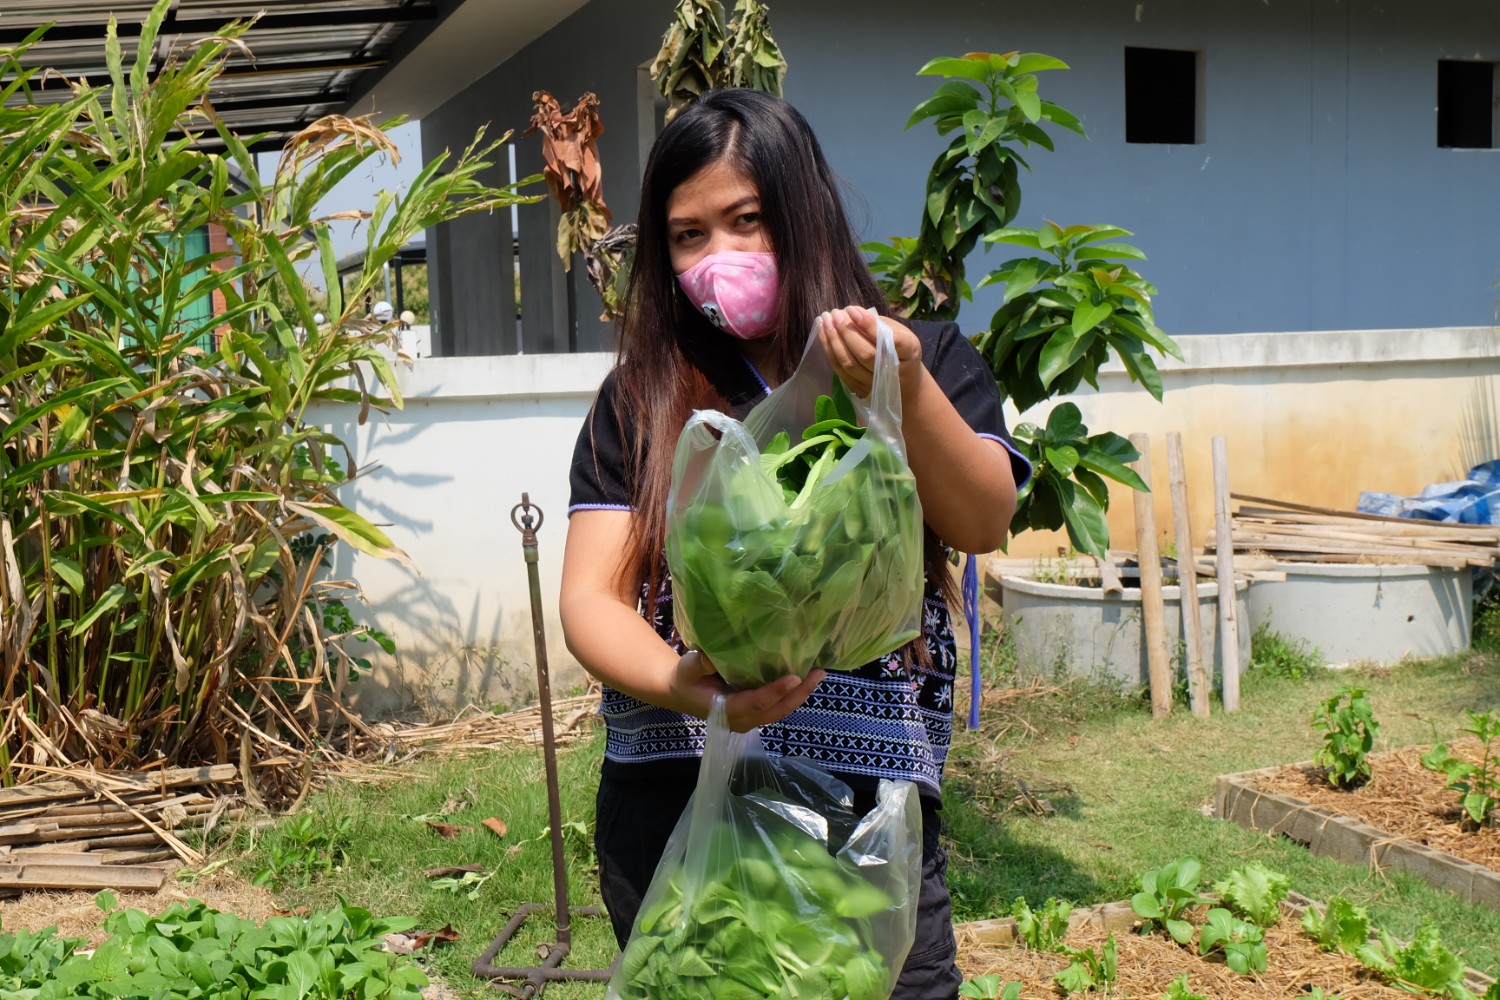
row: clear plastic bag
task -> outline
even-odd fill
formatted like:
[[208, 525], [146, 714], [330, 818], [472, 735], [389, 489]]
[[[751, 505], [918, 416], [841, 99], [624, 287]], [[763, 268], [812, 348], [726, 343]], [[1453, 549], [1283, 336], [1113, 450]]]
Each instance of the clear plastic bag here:
[[769, 758], [761, 748], [758, 733], [734, 734], [725, 726], [721, 696], [714, 705], [698, 783], [659, 863], [607, 992], [608, 1000], [763, 1000], [780, 996], [801, 1000], [887, 1000], [914, 940], [921, 871], [921, 812], [918, 793], [912, 782], [881, 780], [875, 808], [860, 819], [854, 815], [849, 787], [816, 764], [798, 757]]
[[923, 586], [923, 518], [901, 431], [901, 393], [893, 336], [887, 323], [880, 321], [872, 391], [868, 400], [853, 398], [838, 384], [817, 337], [813, 335], [797, 371], [739, 422], [717, 411], [696, 411], [680, 435], [675, 452], [666, 541], [676, 624], [688, 645], [703, 652], [732, 687], [756, 687], [788, 674], [806, 675], [811, 669], [852, 670], [898, 648], [919, 635]]

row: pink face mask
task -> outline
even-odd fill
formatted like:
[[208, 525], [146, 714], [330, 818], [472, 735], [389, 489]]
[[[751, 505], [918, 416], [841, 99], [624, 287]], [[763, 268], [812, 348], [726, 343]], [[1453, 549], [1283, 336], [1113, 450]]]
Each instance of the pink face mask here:
[[772, 332], [778, 297], [778, 278], [774, 253], [722, 251], [707, 256], [677, 277], [680, 285], [692, 303], [718, 328], [738, 338], [749, 340], [763, 337]]

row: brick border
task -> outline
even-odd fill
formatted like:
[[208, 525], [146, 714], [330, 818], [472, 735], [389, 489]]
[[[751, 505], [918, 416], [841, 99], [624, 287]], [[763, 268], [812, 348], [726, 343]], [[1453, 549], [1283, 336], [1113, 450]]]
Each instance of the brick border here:
[[[1255, 787], [1254, 778], [1280, 771], [1280, 766], [1217, 776], [1214, 803], [1215, 815], [1253, 830], [1282, 835], [1308, 847], [1313, 854], [1349, 863], [1407, 871], [1437, 887], [1451, 892], [1466, 901], [1500, 910], [1500, 872], [1387, 832], [1354, 818], [1334, 814], [1306, 801]], [[1312, 767], [1312, 762], [1304, 762], [1297, 767]]]

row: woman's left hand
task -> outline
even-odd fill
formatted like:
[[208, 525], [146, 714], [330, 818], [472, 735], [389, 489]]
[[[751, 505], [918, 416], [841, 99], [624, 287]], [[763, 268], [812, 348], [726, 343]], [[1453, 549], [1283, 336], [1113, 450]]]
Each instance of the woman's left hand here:
[[867, 398], [872, 390], [876, 352], [877, 323], [883, 318], [893, 332], [903, 398], [909, 394], [923, 374], [920, 340], [908, 327], [889, 317], [881, 317], [872, 310], [857, 305], [820, 314], [816, 325], [819, 338], [834, 372], [851, 392], [862, 398]]

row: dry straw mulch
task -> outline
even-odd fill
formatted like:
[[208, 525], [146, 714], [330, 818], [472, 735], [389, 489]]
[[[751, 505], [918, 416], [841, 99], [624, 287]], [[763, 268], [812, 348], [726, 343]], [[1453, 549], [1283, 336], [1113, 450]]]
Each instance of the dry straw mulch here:
[[[1372, 978], [1354, 958], [1340, 952], [1321, 953], [1292, 917], [1285, 917], [1265, 934], [1270, 969], [1250, 978], [1233, 973], [1217, 958], [1201, 958], [1160, 933], [1144, 937], [1129, 931], [1117, 931], [1118, 979], [1108, 994], [1113, 998], [1161, 998], [1172, 981], [1187, 972], [1191, 990], [1214, 1000], [1258, 1000], [1306, 997], [1313, 987], [1321, 987], [1325, 995], [1336, 994], [1344, 1000], [1410, 1000], [1411, 995], [1387, 986]], [[1068, 959], [1059, 954], [975, 943], [960, 932], [958, 965], [966, 979], [997, 972], [1003, 980], [1023, 983], [1022, 997], [1031, 1000], [1057, 1000], [1062, 994], [1051, 978], [1070, 964]], [[1102, 948], [1108, 933], [1100, 927], [1075, 927], [1066, 937], [1070, 946]]]
[[[1500, 872], [1500, 828], [1492, 826], [1472, 832], [1461, 825], [1462, 812], [1458, 793], [1445, 789], [1445, 777], [1424, 767], [1418, 759], [1429, 747], [1413, 746], [1371, 755], [1372, 780], [1354, 791], [1338, 791], [1328, 784], [1321, 770], [1306, 764], [1290, 765], [1251, 778], [1255, 787], [1306, 801], [1331, 813], [1356, 818], [1394, 837], [1416, 842]], [[1476, 740], [1450, 742], [1449, 752], [1478, 764], [1481, 750]]]

